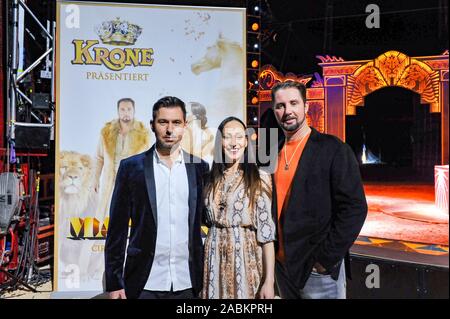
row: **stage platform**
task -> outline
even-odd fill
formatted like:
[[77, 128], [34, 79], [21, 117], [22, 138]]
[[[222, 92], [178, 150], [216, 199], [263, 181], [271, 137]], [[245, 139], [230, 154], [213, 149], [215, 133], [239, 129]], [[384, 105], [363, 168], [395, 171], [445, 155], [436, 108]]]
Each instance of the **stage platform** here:
[[[367, 218], [363, 228], [351, 251], [352, 280], [348, 281], [347, 285], [348, 298], [381, 298], [449, 298], [449, 255], [448, 250], [449, 234], [448, 213], [435, 208], [434, 185], [409, 183], [371, 183], [364, 184], [369, 210]], [[379, 266], [379, 288], [372, 288], [366, 283], [373, 271], [373, 265]]]
[[[348, 299], [382, 299], [403, 298], [414, 299], [449, 298], [449, 263], [448, 246], [418, 243], [359, 236], [351, 250], [352, 279], [347, 282]], [[370, 288], [367, 284], [368, 277], [373, 273], [372, 265], [379, 266], [379, 288]]]
[[359, 236], [351, 250], [352, 254], [362, 256], [383, 259], [398, 262], [410, 263], [414, 264], [445, 268], [449, 268], [449, 259], [448, 246], [424, 244], [418, 243], [381, 239]]

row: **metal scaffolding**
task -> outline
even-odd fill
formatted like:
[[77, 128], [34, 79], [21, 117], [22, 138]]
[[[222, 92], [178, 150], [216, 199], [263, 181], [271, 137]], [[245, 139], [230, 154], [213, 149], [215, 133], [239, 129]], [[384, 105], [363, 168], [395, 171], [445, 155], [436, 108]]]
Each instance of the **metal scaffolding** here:
[[[38, 18], [23, 0], [8, 0], [6, 6], [6, 16], [7, 20], [6, 27], [6, 37], [7, 67], [7, 99], [6, 103], [7, 115], [7, 128], [6, 132], [7, 142], [7, 169], [8, 171], [11, 159], [11, 153], [14, 149], [16, 135], [15, 132], [17, 127], [39, 127], [50, 128], [51, 132], [51, 139], [54, 139], [54, 107], [51, 107], [50, 123], [46, 123], [41, 114], [37, 114], [32, 110], [33, 104], [32, 100], [20, 87], [26, 77], [38, 66], [44, 61], [46, 62], [46, 69], [50, 68], [51, 72], [47, 72], [50, 76], [51, 83], [50, 102], [51, 106], [55, 105], [54, 86], [54, 43], [56, 24], [54, 21], [47, 21], [47, 26], [44, 26]], [[23, 71], [19, 73], [19, 52], [23, 52], [24, 46], [24, 41], [20, 41], [19, 36], [19, 29], [22, 24], [26, 30], [24, 15], [31, 17], [43, 32], [46, 42], [43, 46], [46, 48], [42, 55], [33, 62]], [[28, 107], [30, 114], [37, 123], [33, 122], [21, 122], [16, 120], [19, 103]], [[23, 10], [23, 14], [19, 14], [21, 7]], [[39, 41], [35, 37], [34, 41]], [[9, 35], [12, 34], [12, 39]]]

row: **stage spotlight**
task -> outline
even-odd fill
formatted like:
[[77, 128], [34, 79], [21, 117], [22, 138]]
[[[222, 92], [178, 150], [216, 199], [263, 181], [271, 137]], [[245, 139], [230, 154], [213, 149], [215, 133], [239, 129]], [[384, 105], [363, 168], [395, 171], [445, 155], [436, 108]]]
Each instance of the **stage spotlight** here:
[[258, 134], [254, 133], [251, 135], [251, 139], [252, 141], [256, 141], [257, 139], [257, 135]]
[[252, 68], [258, 68], [259, 64], [260, 63], [256, 60], [253, 60], [251, 63]]
[[253, 31], [255, 31], [259, 30], [259, 24], [257, 23], [253, 23], [251, 27]]
[[255, 80], [254, 83], [256, 85], [260, 84], [259, 83], [258, 80]]
[[254, 9], [255, 12], [259, 12], [260, 9], [259, 6], [255, 6]]
[[259, 101], [257, 97], [256, 96], [252, 98], [251, 101], [252, 104], [257, 104]]
[[259, 47], [259, 46], [256, 42], [253, 47], [255, 48], [253, 49], [258, 49]]
[[258, 117], [257, 116], [253, 117], [254, 124], [255, 123], [259, 122], [258, 121]]

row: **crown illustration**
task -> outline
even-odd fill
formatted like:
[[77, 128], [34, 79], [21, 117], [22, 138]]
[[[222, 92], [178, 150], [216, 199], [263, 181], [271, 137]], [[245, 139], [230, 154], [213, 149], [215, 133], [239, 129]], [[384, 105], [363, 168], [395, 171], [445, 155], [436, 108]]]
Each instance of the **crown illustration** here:
[[140, 26], [130, 23], [127, 21], [121, 21], [118, 16], [115, 20], [105, 21], [100, 25], [97, 25], [95, 28], [96, 33], [104, 44], [117, 45], [122, 46], [129, 45], [133, 45], [142, 32], [142, 28]]

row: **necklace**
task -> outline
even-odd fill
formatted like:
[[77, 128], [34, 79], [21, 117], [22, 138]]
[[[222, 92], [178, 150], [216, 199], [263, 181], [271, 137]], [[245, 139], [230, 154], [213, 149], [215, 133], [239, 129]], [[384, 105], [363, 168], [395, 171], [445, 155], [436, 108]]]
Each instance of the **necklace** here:
[[307, 133], [298, 143], [289, 161], [287, 159], [287, 155], [286, 151], [287, 145], [287, 138], [285, 141], [284, 150], [285, 166], [285, 170], [289, 170], [289, 167], [292, 160], [299, 147], [303, 141], [308, 135]]
[[234, 189], [235, 186], [240, 179], [239, 178], [241, 172], [242, 171], [238, 170], [236, 172], [228, 174], [225, 171], [225, 173], [222, 180], [222, 187], [219, 188], [219, 192], [220, 194], [218, 208], [219, 206], [220, 211], [225, 211], [227, 204], [228, 195], [230, 191], [230, 190]]

